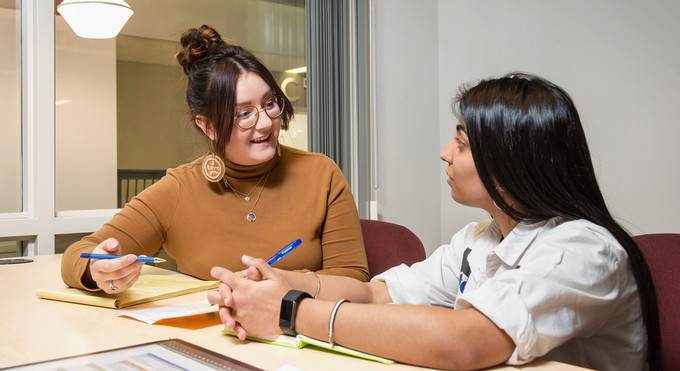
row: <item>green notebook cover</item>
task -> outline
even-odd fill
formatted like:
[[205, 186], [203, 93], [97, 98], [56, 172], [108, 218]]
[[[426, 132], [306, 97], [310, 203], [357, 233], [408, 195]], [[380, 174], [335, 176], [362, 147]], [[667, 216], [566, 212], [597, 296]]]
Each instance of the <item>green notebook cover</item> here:
[[[247, 339], [276, 345], [300, 349], [308, 345], [311, 345], [330, 350], [336, 352], [386, 364], [394, 364], [395, 361], [377, 356], [365, 353], [337, 345], [331, 345], [330, 343], [311, 338], [304, 335], [299, 334], [295, 337], [286, 335], [275, 335], [269, 336], [251, 335], [247, 336]], [[227, 330], [222, 330], [222, 333], [226, 335], [235, 336], [234, 332]]]

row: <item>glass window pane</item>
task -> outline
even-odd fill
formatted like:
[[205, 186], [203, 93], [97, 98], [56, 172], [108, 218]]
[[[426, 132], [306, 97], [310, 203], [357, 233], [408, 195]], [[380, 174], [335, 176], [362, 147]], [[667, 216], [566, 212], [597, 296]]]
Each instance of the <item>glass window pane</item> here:
[[20, 1], [0, 1], [0, 36], [2, 40], [3, 50], [0, 54], [0, 134], [0, 182], [0, 213], [22, 212], [22, 166], [21, 107], [21, 53], [20, 42], [21, 38], [20, 19]]
[[248, 6], [249, 18], [246, 23], [247, 38], [235, 42], [243, 45], [259, 57], [270, 70], [284, 92], [292, 103], [295, 110], [295, 118], [291, 120], [289, 130], [281, 135], [279, 140], [282, 144], [301, 149], [307, 151], [306, 56], [305, 19], [304, 1], [249, 1]]
[[[58, 14], [55, 20], [56, 34], [56, 186], [56, 210], [103, 209], [119, 207], [136, 192], [127, 190], [129, 174], [147, 174], [151, 177], [203, 155], [208, 150], [202, 135], [188, 118], [185, 97], [185, 76], [174, 56], [179, 47], [179, 37], [184, 30], [206, 24], [212, 26], [225, 38], [250, 50], [265, 63], [294, 104], [296, 115], [290, 131], [280, 137], [281, 143], [303, 149], [307, 148], [305, 73], [293, 73], [284, 71], [305, 66], [305, 21], [304, 0], [209, 0], [193, 1], [125, 0], [135, 12], [116, 38], [105, 40], [91, 40], [78, 38]], [[141, 181], [147, 186], [154, 181]]]
[[22, 242], [24, 241], [18, 240], [11, 240], [9, 241], [0, 241], [0, 258], [5, 258], [21, 256], [22, 250]]
[[55, 176], [56, 210], [111, 209], [116, 207], [116, 57], [115, 39], [86, 39], [77, 36], [60, 15], [55, 18]]
[[67, 247], [73, 243], [78, 241], [91, 233], [78, 233], [76, 234], [67, 234], [55, 235], [54, 239], [55, 247], [55, 254], [63, 254]]

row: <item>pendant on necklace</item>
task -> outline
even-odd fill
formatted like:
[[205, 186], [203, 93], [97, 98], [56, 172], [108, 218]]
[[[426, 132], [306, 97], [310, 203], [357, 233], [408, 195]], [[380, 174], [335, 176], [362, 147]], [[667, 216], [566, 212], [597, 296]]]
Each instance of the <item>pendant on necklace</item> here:
[[247, 222], [253, 223], [256, 219], [256, 218], [255, 214], [251, 212], [252, 213], [249, 213], [246, 217], [246, 219], [249, 221]]
[[244, 199], [246, 200], [244, 201], [250, 201], [250, 197], [248, 196], [247, 195]]

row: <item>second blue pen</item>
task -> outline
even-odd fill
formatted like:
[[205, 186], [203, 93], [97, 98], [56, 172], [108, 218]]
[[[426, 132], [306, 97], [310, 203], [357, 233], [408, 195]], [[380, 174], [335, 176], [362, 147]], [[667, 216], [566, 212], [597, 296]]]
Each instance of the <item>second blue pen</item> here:
[[273, 256], [269, 259], [268, 258], [267, 262], [270, 266], [291, 252], [301, 244], [301, 239], [297, 239], [286, 246], [279, 251]]
[[[284, 257], [291, 252], [301, 244], [301, 239], [297, 239], [286, 246], [280, 250], [273, 256], [267, 260], [267, 264], [271, 266], [273, 264]], [[247, 275], [243, 277], [246, 279], [249, 277]]]

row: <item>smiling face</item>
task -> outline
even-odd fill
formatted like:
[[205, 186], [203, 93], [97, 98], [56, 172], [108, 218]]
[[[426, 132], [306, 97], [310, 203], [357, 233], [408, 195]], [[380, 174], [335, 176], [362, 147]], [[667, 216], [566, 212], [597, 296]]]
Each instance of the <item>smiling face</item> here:
[[453, 199], [457, 202], [466, 206], [477, 207], [487, 210], [487, 211], [495, 209], [493, 202], [486, 190], [477, 172], [463, 121], [461, 119], [456, 127], [456, 133], [454, 137], [447, 145], [441, 153], [440, 158], [449, 164], [446, 170], [447, 178], [447, 182], [451, 188], [451, 194]]
[[[279, 134], [282, 120], [281, 116], [271, 119], [262, 109], [256, 124], [248, 129], [243, 129], [234, 123], [229, 141], [226, 147], [226, 155], [229, 161], [241, 165], [256, 165], [270, 160], [276, 153]], [[246, 72], [239, 77], [236, 84], [236, 97], [235, 113], [248, 106], [253, 106], [259, 109], [263, 108], [268, 100], [275, 95], [272, 89], [258, 74]]]

